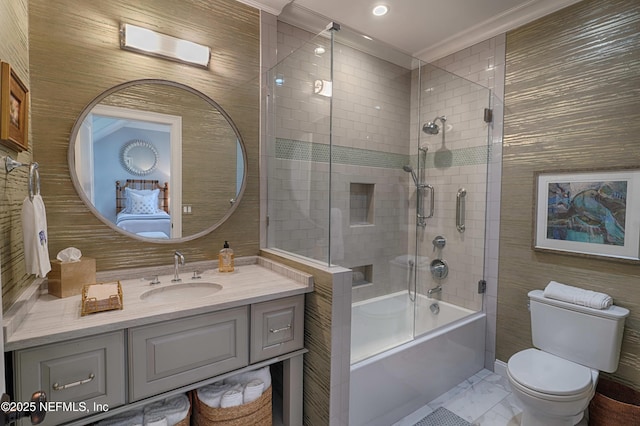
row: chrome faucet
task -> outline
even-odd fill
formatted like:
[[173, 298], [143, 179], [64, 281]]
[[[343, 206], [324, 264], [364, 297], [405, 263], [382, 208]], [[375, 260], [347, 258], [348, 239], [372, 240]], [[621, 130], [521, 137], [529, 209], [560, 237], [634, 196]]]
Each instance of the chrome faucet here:
[[178, 251], [175, 251], [174, 256], [174, 278], [170, 281], [175, 283], [177, 282], [181, 282], [181, 280], [179, 276], [179, 266], [184, 266], [185, 264], [185, 259], [183, 255]]
[[437, 287], [430, 289], [427, 292], [428, 296], [432, 296], [435, 293], [440, 293], [442, 291], [442, 287], [441, 286], [437, 286]]

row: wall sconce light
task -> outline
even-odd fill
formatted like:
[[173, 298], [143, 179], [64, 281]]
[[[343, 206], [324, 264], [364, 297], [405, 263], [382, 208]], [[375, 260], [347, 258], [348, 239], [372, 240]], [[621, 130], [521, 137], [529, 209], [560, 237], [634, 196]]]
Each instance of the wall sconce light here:
[[120, 30], [120, 44], [122, 49], [133, 51], [198, 66], [205, 68], [209, 68], [210, 54], [210, 49], [209, 47], [163, 34], [147, 29], [130, 24], [122, 23]]
[[331, 97], [332, 95], [332, 81], [322, 80], [319, 79], [314, 81], [314, 93], [323, 96], [327, 97]]

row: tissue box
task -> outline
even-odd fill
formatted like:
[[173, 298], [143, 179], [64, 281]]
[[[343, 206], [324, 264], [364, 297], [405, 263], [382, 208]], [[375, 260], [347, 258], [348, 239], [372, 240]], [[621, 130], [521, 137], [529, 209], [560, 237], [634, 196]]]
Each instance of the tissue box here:
[[94, 258], [82, 257], [78, 262], [67, 262], [63, 263], [56, 259], [51, 261], [51, 271], [47, 274], [48, 282], [48, 293], [61, 298], [81, 294], [84, 284], [91, 284], [96, 282], [96, 263]]

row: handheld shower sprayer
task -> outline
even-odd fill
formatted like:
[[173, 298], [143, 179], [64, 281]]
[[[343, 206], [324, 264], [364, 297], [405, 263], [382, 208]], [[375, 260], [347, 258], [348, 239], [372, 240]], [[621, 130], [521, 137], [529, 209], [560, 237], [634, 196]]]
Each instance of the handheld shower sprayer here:
[[444, 116], [438, 116], [429, 122], [424, 124], [422, 130], [425, 133], [432, 135], [436, 135], [439, 133], [440, 127], [436, 122], [436, 121], [440, 120], [443, 127], [446, 121], [446, 117]]
[[413, 169], [410, 165], [404, 165], [403, 168], [404, 171], [410, 173], [413, 179], [416, 186], [419, 186], [417, 177]]

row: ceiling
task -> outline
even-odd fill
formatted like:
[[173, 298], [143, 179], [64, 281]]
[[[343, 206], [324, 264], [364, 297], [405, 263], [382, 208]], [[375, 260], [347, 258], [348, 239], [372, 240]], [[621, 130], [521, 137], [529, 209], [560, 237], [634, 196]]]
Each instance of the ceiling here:
[[[570, 5], [581, 0], [374, 0], [238, 0], [277, 16], [289, 23], [311, 31], [319, 31], [317, 25], [324, 20], [325, 24], [334, 21], [390, 45], [428, 63], [515, 28]], [[389, 6], [389, 12], [385, 16], [377, 17], [372, 14], [373, 6], [383, 4]]]

